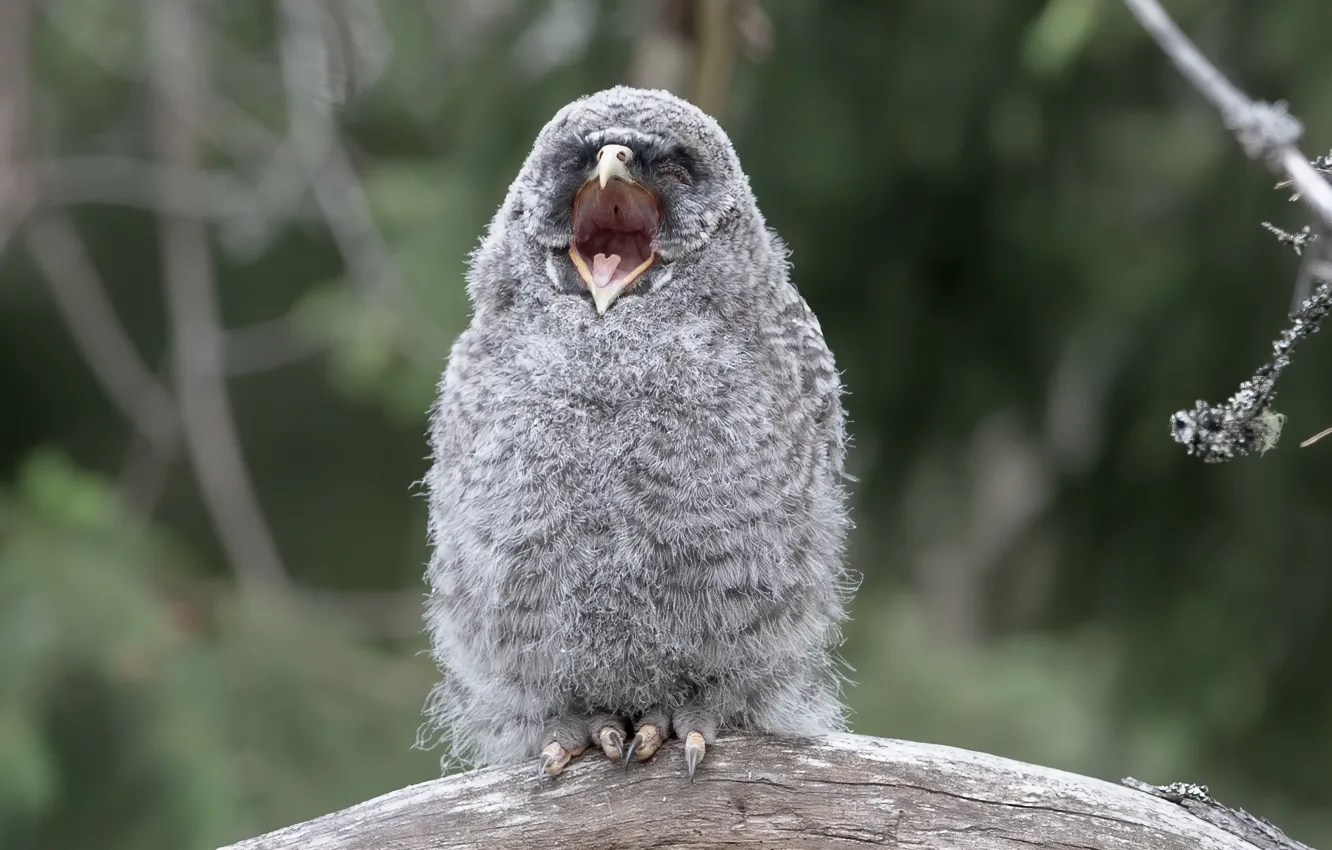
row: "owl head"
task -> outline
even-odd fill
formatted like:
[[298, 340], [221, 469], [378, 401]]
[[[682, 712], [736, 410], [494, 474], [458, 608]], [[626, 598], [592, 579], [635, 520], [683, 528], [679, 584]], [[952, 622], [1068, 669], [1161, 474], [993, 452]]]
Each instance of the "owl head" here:
[[605, 314], [614, 302], [659, 267], [707, 250], [710, 238], [729, 216], [756, 210], [748, 184], [729, 139], [716, 121], [697, 107], [667, 92], [618, 86], [577, 100], [560, 110], [541, 131], [506, 200], [507, 219], [518, 224], [525, 239], [559, 255], [559, 260], [590, 294], [598, 314]]

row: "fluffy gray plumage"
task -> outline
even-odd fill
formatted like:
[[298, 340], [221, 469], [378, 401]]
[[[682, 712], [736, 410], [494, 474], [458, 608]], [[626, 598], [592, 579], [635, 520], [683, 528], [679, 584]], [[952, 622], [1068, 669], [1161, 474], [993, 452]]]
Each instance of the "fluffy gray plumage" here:
[[[536, 754], [550, 722], [607, 713], [632, 720], [653, 709], [698, 718], [707, 737], [724, 728], [808, 735], [844, 727], [836, 647], [851, 588], [841, 557], [848, 520], [843, 482], [845, 431], [839, 376], [817, 320], [788, 278], [787, 248], [765, 223], [727, 135], [706, 113], [667, 93], [618, 87], [566, 105], [544, 128], [471, 261], [467, 281], [473, 319], [453, 347], [432, 414], [433, 465], [428, 475], [431, 541], [427, 627], [444, 680], [432, 692], [426, 713], [456, 762], [471, 765], [509, 762]], [[658, 261], [600, 316], [570, 256], [576, 194], [597, 171], [597, 151], [609, 143], [632, 150], [633, 176], [660, 204], [660, 223], [652, 238]]]

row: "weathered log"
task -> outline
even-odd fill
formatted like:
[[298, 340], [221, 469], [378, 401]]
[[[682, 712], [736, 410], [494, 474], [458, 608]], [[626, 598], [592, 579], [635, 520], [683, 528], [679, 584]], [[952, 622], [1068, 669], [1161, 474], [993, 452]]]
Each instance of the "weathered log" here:
[[555, 780], [537, 779], [535, 763], [459, 774], [401, 789], [333, 814], [233, 845], [225, 850], [440, 850], [444, 848], [541, 848], [545, 850], [597, 850], [613, 848], [862, 848], [868, 845], [935, 849], [1066, 848], [1118, 850], [1253, 850], [1255, 843], [1192, 814], [1171, 797], [1060, 771], [950, 747], [852, 735], [833, 735], [812, 739], [731, 736], [710, 747], [694, 784], [687, 779], [680, 743], [672, 742], [647, 764], [632, 763], [626, 772], [592, 749]]

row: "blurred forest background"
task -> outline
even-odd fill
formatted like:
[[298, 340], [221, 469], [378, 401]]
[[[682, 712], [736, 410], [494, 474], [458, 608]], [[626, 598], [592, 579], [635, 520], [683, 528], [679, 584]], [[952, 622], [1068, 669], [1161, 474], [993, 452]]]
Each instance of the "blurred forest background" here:
[[[672, 87], [717, 114], [733, 138], [767, 217], [793, 247], [796, 280], [820, 318], [850, 387], [857, 526], [853, 565], [865, 575], [845, 650], [859, 684], [848, 692], [856, 732], [954, 744], [1107, 778], [1206, 782], [1224, 802], [1264, 815], [1307, 843], [1332, 847], [1332, 440], [1300, 450], [1298, 441], [1332, 423], [1332, 350], [1316, 337], [1298, 357], [1276, 406], [1289, 417], [1285, 442], [1264, 457], [1203, 466], [1170, 440], [1168, 415], [1202, 397], [1221, 401], [1265, 358], [1288, 309], [1299, 260], [1259, 223], [1298, 229], [1306, 220], [1113, 0], [620, 0], [3, 0], [0, 4], [0, 847], [10, 850], [209, 848], [333, 810], [438, 773], [437, 753], [412, 748], [433, 670], [421, 634], [426, 413], [451, 339], [466, 322], [463, 264], [541, 125], [571, 98], [623, 81]], [[1332, 5], [1324, 0], [1173, 0], [1167, 9], [1237, 84], [1256, 97], [1287, 100], [1306, 124], [1306, 153], [1332, 147]]]

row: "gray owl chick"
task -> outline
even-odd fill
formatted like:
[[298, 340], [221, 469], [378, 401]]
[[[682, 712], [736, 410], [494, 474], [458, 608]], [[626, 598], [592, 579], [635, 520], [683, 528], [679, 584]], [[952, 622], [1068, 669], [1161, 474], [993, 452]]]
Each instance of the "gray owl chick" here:
[[836, 647], [852, 587], [841, 557], [848, 521], [843, 483], [845, 436], [840, 380], [816, 319], [788, 277], [787, 249], [765, 224], [729, 139], [710, 116], [668, 93], [617, 87], [568, 104], [545, 126], [470, 263], [467, 284], [473, 318], [453, 347], [432, 414], [433, 464], [427, 478], [432, 543], [426, 623], [444, 680], [433, 690], [426, 713], [458, 763], [497, 764], [534, 756], [551, 777], [591, 744], [613, 759], [646, 759], [673, 733], [683, 739], [690, 776], [720, 729], [809, 735], [844, 728]]

